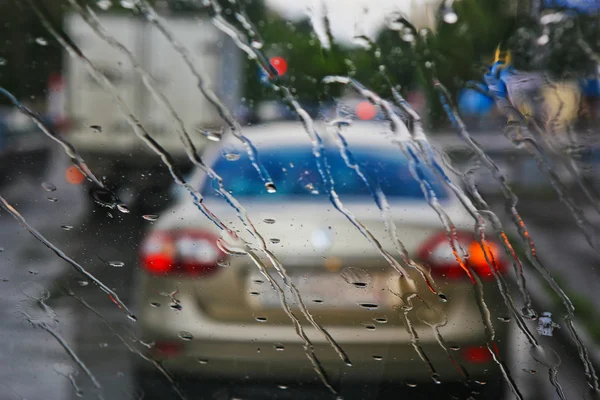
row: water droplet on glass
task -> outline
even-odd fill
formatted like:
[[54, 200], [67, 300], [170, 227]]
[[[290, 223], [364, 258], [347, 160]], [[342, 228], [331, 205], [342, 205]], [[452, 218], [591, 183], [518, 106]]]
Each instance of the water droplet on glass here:
[[131, 0], [120, 0], [120, 3], [121, 7], [128, 9], [133, 9], [135, 5], [135, 2]]
[[343, 279], [348, 283], [353, 285], [358, 288], [366, 288], [370, 282], [371, 278], [369, 274], [366, 270], [358, 268], [352, 267], [344, 267], [340, 273]]
[[268, 193], [276, 193], [277, 191], [275, 184], [272, 182], [267, 182], [266, 184], [265, 182], [265, 187]]
[[267, 318], [265, 317], [257, 317], [255, 318], [257, 322], [267, 322]]
[[112, 267], [120, 268], [124, 266], [125, 264], [124, 262], [120, 261], [109, 261], [108, 264]]
[[262, 221], [265, 222], [267, 224], [274, 224], [276, 222], [275, 219], [267, 218]]
[[361, 35], [362, 36], [355, 36], [353, 39], [353, 43], [361, 47], [366, 50], [370, 50], [372, 46], [370, 42], [366, 37]]
[[193, 339], [193, 335], [189, 332], [185, 331], [181, 331], [178, 333], [178, 337], [183, 340], [186, 341], [190, 341]]
[[258, 284], [263, 284], [264, 282], [264, 281], [259, 279], [255, 279], [254, 278], [253, 283]]
[[218, 266], [223, 267], [229, 267], [230, 265], [230, 261], [228, 260], [218, 260], [217, 263]]
[[26, 296], [31, 299], [39, 301], [44, 301], [50, 298], [50, 292], [46, 288], [39, 284], [34, 282], [24, 282], [21, 286], [21, 292]]
[[32, 275], [38, 275], [39, 273], [39, 271], [32, 269], [28, 270], [28, 272]]
[[259, 296], [260, 294], [261, 293], [254, 291], [252, 291], [248, 293], [252, 296]]
[[388, 321], [387, 317], [383, 316], [385, 317], [378, 317], [374, 318], [374, 321], [378, 323], [383, 324], [387, 323]]
[[529, 369], [523, 369], [523, 371], [531, 374], [536, 374], [537, 372], [537, 370]]
[[78, 375], [78, 371], [72, 365], [63, 363], [56, 363], [53, 365], [53, 369], [58, 373], [66, 377]]
[[213, 141], [218, 142], [222, 139], [223, 134], [223, 130], [219, 131], [210, 130], [199, 128], [195, 129], [209, 140]]
[[283, 345], [279, 344], [277, 345], [274, 346], [274, 347], [276, 351], [284, 351], [285, 349], [285, 347]]
[[371, 357], [375, 360], [379, 361], [383, 360], [383, 357], [379, 355], [374, 355]]
[[99, 343], [99, 347], [102, 348], [106, 348], [108, 347], [108, 343], [104, 342], [100, 342], [102, 343]]
[[117, 208], [121, 213], [125, 213], [126, 214], [131, 212], [125, 204], [119, 204], [118, 203]]
[[112, 5], [111, 1], [109, 0], [98, 0], [96, 3], [96, 4], [100, 9], [104, 10], [108, 10]]
[[0, 66], [2, 66], [6, 65], [6, 59], [2, 57], [0, 57]]
[[200, 364], [205, 365], [209, 363], [209, 361], [205, 359], [199, 359], [196, 361]]
[[150, 305], [155, 308], [157, 308], [161, 306], [161, 304], [157, 302], [151, 302]]
[[501, 316], [503, 317], [498, 317], [498, 321], [499, 320], [503, 322], [510, 322], [511, 320], [511, 318], [506, 316]]
[[412, 42], [415, 40], [415, 36], [409, 31], [402, 35], [402, 40], [406, 42]]
[[251, 43], [251, 46], [256, 49], [261, 49], [263, 47], [263, 43], [259, 41], [255, 40], [254, 39]]
[[89, 128], [90, 128], [96, 133], [101, 133], [102, 131], [102, 127], [99, 125], [90, 125]]
[[51, 202], [57, 202], [58, 200], [57, 198], [53, 197], [47, 197], [47, 200]]
[[232, 232], [222, 231], [221, 236], [217, 241], [217, 247], [226, 254], [236, 256], [246, 255], [249, 249], [247, 243], [239, 237]]
[[46, 46], [48, 43], [48, 42], [45, 38], [41, 37], [39, 37], [35, 39], [36, 43], [42, 46]]
[[280, 239], [276, 238], [271, 238], [270, 241], [271, 243], [276, 244], [280, 243]]
[[352, 124], [352, 120], [351, 119], [343, 118], [337, 118], [328, 122], [329, 125], [334, 126], [340, 128], [342, 128], [350, 126]]
[[485, 381], [478, 380], [474, 380], [474, 384], [475, 383], [482, 386], [487, 384], [487, 382]]
[[277, 387], [280, 389], [284, 390], [288, 389], [288, 386], [286, 385], [278, 385]]
[[371, 303], [358, 303], [360, 307], [361, 307], [368, 310], [374, 310], [378, 308], [379, 307], [377, 304]]
[[128, 319], [134, 322], [137, 322], [138, 320], [136, 316], [132, 314], [128, 314], [130, 315], [127, 315]]
[[91, 191], [92, 199], [98, 204], [104, 207], [113, 208], [115, 207], [115, 204], [118, 200], [114, 194], [110, 191], [105, 189], [99, 188], [93, 188]]
[[454, 345], [449, 347], [451, 349], [449, 350], [456, 351], [460, 350], [460, 346], [457, 345]]
[[438, 296], [439, 300], [445, 303], [445, 302], [449, 301], [448, 300], [447, 296], [442, 293], [439, 293]]
[[313, 302], [319, 304], [323, 303], [323, 300], [321, 299], [314, 299]]
[[143, 219], [144, 219], [148, 221], [153, 222], [157, 220], [158, 220], [159, 216], [158, 215], [150, 214], [145, 214], [147, 215], [143, 215]]
[[78, 283], [80, 286], [84, 287], [89, 285], [89, 282], [85, 280], [79, 280]]
[[412, 383], [406, 383], [407, 386], [413, 388], [417, 387], [417, 385], [418, 384], [414, 383], [410, 382]]
[[178, 302], [170, 304], [170, 308], [174, 310], [178, 311], [182, 310], [182, 305]]
[[227, 161], [236, 161], [240, 159], [240, 154], [236, 153], [226, 153], [223, 155]]
[[313, 184], [310, 183], [305, 186], [305, 187], [310, 193], [314, 195], [318, 195], [319, 193], [320, 192], [316, 189], [315, 188]]
[[73, 229], [73, 226], [69, 225], [63, 225], [60, 227], [64, 230], [69, 231]]
[[443, 18], [444, 22], [448, 24], [453, 24], [457, 22], [458, 20], [458, 15], [451, 9], [449, 10], [448, 10], [444, 13]]
[[369, 324], [365, 325], [365, 328], [370, 331], [372, 331], [376, 330], [376, 326], [372, 324]]
[[47, 191], [50, 192], [52, 192], [56, 190], [56, 186], [49, 182], [43, 182], [42, 184], [42, 188]]

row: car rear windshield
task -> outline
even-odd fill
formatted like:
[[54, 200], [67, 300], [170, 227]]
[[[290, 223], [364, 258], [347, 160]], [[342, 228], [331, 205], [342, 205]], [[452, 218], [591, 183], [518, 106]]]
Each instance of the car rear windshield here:
[[[314, 156], [309, 147], [279, 147], [259, 150], [260, 161], [270, 174], [277, 188], [277, 193], [268, 193], [258, 174], [245, 153], [239, 152], [230, 153], [224, 152], [214, 166], [214, 171], [223, 178], [225, 187], [236, 197], [263, 197], [268, 199], [286, 197], [307, 198], [327, 193]], [[411, 174], [407, 160], [399, 150], [389, 151], [379, 148], [361, 148], [352, 150], [352, 161], [356, 162], [360, 171], [369, 183], [370, 189], [359, 174], [350, 169], [338, 149], [327, 149], [323, 154], [334, 182], [333, 186], [338, 195], [353, 196], [369, 196], [378, 186], [390, 200], [425, 200], [420, 184]], [[431, 186], [438, 199], [446, 199], [447, 195], [439, 179], [429, 171], [423, 171], [423, 176]], [[208, 181], [203, 192], [205, 196], [214, 196], [219, 194]]]

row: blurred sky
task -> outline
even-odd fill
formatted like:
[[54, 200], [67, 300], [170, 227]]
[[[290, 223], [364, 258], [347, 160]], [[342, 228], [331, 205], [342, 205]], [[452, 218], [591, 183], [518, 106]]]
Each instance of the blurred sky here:
[[[335, 39], [347, 44], [352, 43], [352, 38], [357, 35], [366, 35], [373, 38], [379, 29], [384, 25], [386, 16], [395, 11], [401, 12], [418, 25], [423, 16], [417, 14], [424, 12], [426, 3], [440, 4], [441, 0], [266, 0], [267, 5], [286, 18], [294, 20], [313, 15], [317, 20], [322, 14], [323, 7], [325, 8], [331, 24], [331, 28]], [[318, 35], [319, 27], [315, 26]]]

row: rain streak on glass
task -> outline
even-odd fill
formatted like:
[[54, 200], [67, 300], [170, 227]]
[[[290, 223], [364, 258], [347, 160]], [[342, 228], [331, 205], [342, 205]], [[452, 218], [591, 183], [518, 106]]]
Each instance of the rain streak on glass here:
[[[34, 135], [17, 132], [29, 122], [49, 148], [43, 168], [28, 155], [16, 154], [25, 169], [2, 173], [0, 204], [30, 236], [4, 227], [6, 299], [16, 287], [19, 299], [7, 305], [30, 331], [10, 331], [8, 346], [31, 358], [32, 376], [42, 376], [36, 365], [49, 365], [53, 385], [70, 391], [69, 395], [103, 399], [152, 395], [144, 383], [165, 384], [173, 397], [194, 398], [200, 393], [180, 391], [190, 376], [215, 373], [230, 360], [237, 364], [230, 373], [268, 393], [287, 391], [292, 398], [305, 377], [294, 369], [308, 370], [334, 397], [344, 398], [363, 368], [376, 375], [385, 370], [411, 396], [440, 383], [441, 397], [598, 398], [595, 283], [592, 272], [600, 251], [597, 152], [593, 134], [598, 125], [600, 47], [597, 42], [600, 2], [501, 2], [434, 0], [386, 11], [375, 4], [297, 1], [298, 16], [286, 1], [226, 1], [67, 0], [70, 6], [27, 0], [34, 22], [4, 41], [0, 92], [13, 104], [1, 112], [0, 151], [9, 160], [12, 151], [37, 143]], [[133, 369], [114, 354], [120, 346], [145, 362]], [[14, 381], [15, 398], [35, 397], [39, 388]], [[287, 367], [269, 369], [269, 384], [258, 384], [263, 368], [244, 368], [273, 361]], [[15, 346], [18, 339], [35, 344], [35, 355]], [[388, 352], [397, 346], [408, 349], [404, 358]], [[338, 380], [345, 363], [356, 371]], [[139, 322], [125, 304], [136, 304]], [[357, 8], [352, 23], [339, 23]], [[15, 7], [8, 19], [29, 10]], [[379, 394], [380, 381], [367, 388]], [[47, 341], [61, 352], [47, 351]], [[13, 329], [9, 317], [3, 329]]]

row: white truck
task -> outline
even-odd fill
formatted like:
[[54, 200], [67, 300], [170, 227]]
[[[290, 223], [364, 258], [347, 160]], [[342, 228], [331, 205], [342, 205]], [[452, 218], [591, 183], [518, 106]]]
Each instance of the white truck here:
[[[111, 96], [91, 76], [83, 63], [65, 54], [65, 114], [69, 122], [68, 139], [80, 153], [96, 175], [105, 177], [106, 183], [127, 203], [132, 204], [142, 198], [145, 208], [159, 208], [168, 194], [167, 188], [172, 181], [160, 159], [136, 136]], [[167, 97], [183, 122], [199, 150], [205, 146], [206, 140], [201, 129], [218, 130], [226, 126], [215, 109], [206, 99], [197, 86], [197, 82], [180, 55], [155, 26], [142, 18], [115, 14], [99, 14], [101, 24], [111, 36], [128, 48], [141, 65], [156, 81], [158, 90]], [[190, 166], [171, 117], [167, 110], [155, 100], [125, 55], [105, 42], [77, 13], [66, 16], [65, 31], [82, 51], [108, 78], [150, 134], [169, 152], [183, 172]], [[229, 110], [236, 110], [241, 98], [242, 59], [240, 52], [232, 41], [211, 24], [210, 18], [187, 17], [165, 17], [165, 23], [176, 39], [187, 48], [194, 59], [195, 67], [207, 80]]]

